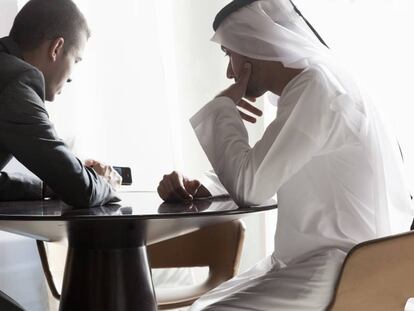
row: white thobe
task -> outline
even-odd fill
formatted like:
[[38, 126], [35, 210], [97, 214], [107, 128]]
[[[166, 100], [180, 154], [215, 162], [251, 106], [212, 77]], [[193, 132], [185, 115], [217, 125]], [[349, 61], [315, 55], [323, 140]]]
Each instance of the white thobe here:
[[[258, 205], [278, 193], [278, 220], [275, 238], [275, 251], [272, 258], [267, 259], [268, 268], [256, 267], [217, 288], [203, 297], [192, 307], [195, 311], [210, 305], [207, 310], [323, 310], [329, 302], [338, 272], [346, 253], [357, 243], [378, 237], [378, 217], [376, 207], [383, 183], [377, 171], [381, 149], [376, 147], [377, 128], [382, 126], [369, 102], [345, 89], [350, 83], [341, 81], [325, 67], [316, 65], [307, 69], [290, 81], [279, 98], [277, 117], [267, 128], [261, 140], [253, 147], [249, 146], [247, 132], [236, 107], [230, 98], [224, 97], [216, 98], [201, 109], [191, 120], [195, 132], [215, 172], [228, 193], [241, 205]], [[408, 200], [408, 192], [403, 192], [401, 200]], [[401, 220], [406, 210], [397, 212]], [[407, 229], [411, 219], [407, 216]], [[214, 195], [218, 191], [212, 188]]]

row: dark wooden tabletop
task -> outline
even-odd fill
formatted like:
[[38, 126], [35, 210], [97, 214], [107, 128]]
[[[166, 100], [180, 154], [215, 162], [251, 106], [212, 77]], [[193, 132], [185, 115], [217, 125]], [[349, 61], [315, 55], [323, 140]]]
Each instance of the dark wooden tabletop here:
[[110, 236], [127, 234], [127, 230], [135, 229], [134, 236], [144, 240], [149, 244], [174, 236], [190, 232], [206, 225], [239, 219], [249, 214], [267, 211], [277, 207], [274, 200], [260, 206], [248, 207], [239, 207], [234, 201], [227, 197], [197, 200], [189, 203], [164, 203], [155, 192], [128, 192], [120, 194], [122, 201], [115, 204], [90, 208], [75, 208], [67, 205], [60, 201], [30, 201], [0, 202], [0, 230], [11, 232], [45, 241], [57, 241], [68, 237], [69, 232], [80, 231], [90, 234], [94, 232], [105, 232]]
[[276, 207], [274, 201], [270, 201], [263, 205], [251, 207], [238, 207], [234, 201], [228, 197], [221, 197], [206, 199], [201, 199], [186, 203], [164, 203], [155, 192], [126, 192], [120, 194], [122, 201], [114, 204], [110, 204], [103, 206], [88, 208], [74, 208], [58, 200], [34, 201], [20, 201], [0, 202], [0, 220], [65, 220], [103, 218], [140, 218], [144, 219], [157, 218], [194, 217], [201, 216], [229, 214], [236, 214], [251, 213], [273, 209]]

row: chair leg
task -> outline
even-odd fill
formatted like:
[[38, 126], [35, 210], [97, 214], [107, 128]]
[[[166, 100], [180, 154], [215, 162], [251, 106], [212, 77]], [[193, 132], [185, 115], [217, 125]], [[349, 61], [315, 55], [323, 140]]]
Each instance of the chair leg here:
[[51, 271], [50, 270], [48, 259], [44, 243], [43, 241], [37, 240], [37, 246], [42, 265], [42, 266], [48, 285], [53, 297], [57, 300], [60, 300], [61, 297], [59, 293], [56, 288]]

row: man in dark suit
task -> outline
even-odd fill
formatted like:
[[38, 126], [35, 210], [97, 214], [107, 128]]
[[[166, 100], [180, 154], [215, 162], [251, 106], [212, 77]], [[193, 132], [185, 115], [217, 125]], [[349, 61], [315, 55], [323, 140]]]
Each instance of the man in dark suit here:
[[52, 192], [69, 204], [83, 207], [99, 205], [118, 200], [113, 188], [117, 184], [112, 182], [114, 173], [109, 166], [101, 165], [86, 167], [73, 154], [69, 149], [57, 136], [46, 111], [44, 101], [53, 101], [56, 94], [60, 93], [65, 83], [70, 81], [70, 76], [73, 68], [82, 58], [82, 54], [90, 33], [85, 18], [71, 0], [30, 0], [18, 14], [8, 37], [0, 39], [0, 170], [4, 167], [13, 156], [35, 174], [40, 179], [0, 172], [0, 200], [21, 200], [40, 199]]
[[[60, 93], [65, 83], [70, 81], [72, 69], [82, 58], [83, 50], [90, 34], [85, 18], [76, 6], [71, 0], [30, 0], [18, 14], [8, 37], [0, 39], [0, 170], [14, 157], [35, 174], [38, 178], [0, 172], [0, 200], [37, 200], [53, 194], [57, 196], [70, 205], [86, 207], [118, 201], [114, 188], [121, 182], [111, 167], [93, 161], [88, 166], [83, 165], [57, 136], [46, 111], [44, 100], [53, 101], [56, 94]], [[6, 310], [2, 304], [2, 310]]]

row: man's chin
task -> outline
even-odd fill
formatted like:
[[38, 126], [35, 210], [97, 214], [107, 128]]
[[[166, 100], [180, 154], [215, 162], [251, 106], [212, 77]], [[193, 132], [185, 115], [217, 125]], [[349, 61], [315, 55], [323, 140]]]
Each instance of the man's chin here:
[[45, 100], [49, 102], [53, 102], [55, 100], [56, 96], [57, 95], [61, 94], [62, 91], [60, 90], [56, 92], [46, 92]]
[[55, 95], [49, 95], [51, 96], [47, 95], [45, 98], [45, 100], [49, 102], [53, 102], [55, 99]]
[[248, 89], [247, 89], [245, 94], [245, 98], [246, 97], [253, 99], [256, 99], [262, 96], [265, 92], [260, 92], [256, 90]]

